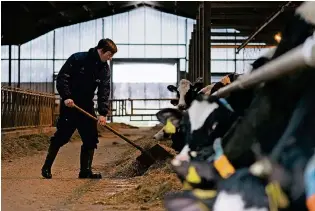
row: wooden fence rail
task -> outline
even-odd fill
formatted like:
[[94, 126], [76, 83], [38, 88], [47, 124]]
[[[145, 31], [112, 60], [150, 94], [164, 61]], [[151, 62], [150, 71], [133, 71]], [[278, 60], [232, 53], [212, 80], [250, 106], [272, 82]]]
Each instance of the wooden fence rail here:
[[[44, 93], [3, 86], [1, 88], [1, 128], [3, 131], [8, 130], [21, 129], [25, 128], [40, 127], [54, 126], [56, 119], [59, 114], [59, 98], [54, 95], [55, 94]], [[156, 105], [147, 109], [142, 105], [135, 105], [141, 102], [168, 102], [174, 98], [167, 98], [165, 99], [110, 99], [111, 111], [108, 116], [111, 117], [122, 117], [126, 116], [133, 117], [148, 117], [155, 116], [156, 111], [160, 110], [160, 106]]]
[[53, 126], [53, 121], [55, 102], [55, 97], [53, 94], [43, 93], [26, 90], [10, 87], [6, 87], [2, 86], [1, 89], [1, 130], [15, 129], [19, 129], [42, 126]]

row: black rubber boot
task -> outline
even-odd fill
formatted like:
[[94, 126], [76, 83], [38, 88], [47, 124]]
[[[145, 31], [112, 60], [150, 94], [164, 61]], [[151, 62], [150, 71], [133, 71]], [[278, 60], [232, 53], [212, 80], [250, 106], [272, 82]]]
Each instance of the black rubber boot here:
[[41, 170], [42, 170], [42, 176], [47, 179], [51, 179], [52, 178], [51, 169], [53, 163], [57, 155], [60, 148], [60, 147], [55, 146], [51, 144], [50, 144], [46, 158], [45, 162]]
[[81, 146], [80, 163], [80, 169], [79, 178], [84, 179], [84, 178], [95, 179], [101, 179], [102, 177], [103, 176], [99, 173], [93, 173], [92, 170], [92, 163], [94, 155], [94, 149], [86, 149]]

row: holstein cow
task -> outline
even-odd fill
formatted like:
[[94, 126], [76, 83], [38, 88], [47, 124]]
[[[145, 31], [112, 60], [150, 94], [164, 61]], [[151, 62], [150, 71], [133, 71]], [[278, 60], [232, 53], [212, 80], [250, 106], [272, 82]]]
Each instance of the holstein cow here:
[[[310, 79], [315, 78], [315, 68], [308, 67], [291, 75], [265, 84], [257, 93], [246, 114], [240, 124], [236, 125], [235, 132], [230, 136], [224, 151], [231, 162], [235, 162], [250, 149], [255, 141], [259, 142], [263, 154], [271, 154], [272, 159], [278, 156], [275, 160], [285, 171], [280, 176], [274, 175], [277, 171], [267, 170], [271, 176], [270, 180], [277, 179], [289, 197], [290, 206], [284, 199], [278, 201], [277, 205], [282, 205], [285, 210], [304, 210], [315, 211], [315, 192], [314, 188], [315, 180], [314, 174], [315, 170], [314, 155], [315, 140], [314, 127], [315, 122], [314, 103], [314, 85], [308, 83]], [[176, 197], [165, 203], [169, 210], [179, 210], [170, 205], [186, 204], [187, 210], [210, 210], [221, 211], [234, 209], [242, 211], [249, 210], [277, 210], [277, 206], [273, 207], [266, 207], [267, 203], [256, 205], [263, 201], [271, 204], [275, 202], [265, 195], [265, 188], [266, 183], [253, 176], [265, 169], [255, 165], [248, 170], [239, 170], [227, 179], [218, 182], [229, 185], [217, 185], [217, 192], [209, 203], [202, 203], [203, 199], [208, 197], [204, 195], [197, 198], [189, 197]], [[315, 24], [315, 2], [306, 2], [296, 10], [296, 14], [284, 31], [282, 40], [271, 60], [302, 43], [313, 33]], [[182, 119], [180, 113], [168, 110], [173, 114], [172, 124], [181, 124], [189, 122], [193, 125], [198, 125], [199, 133], [191, 127], [186, 127], [189, 132], [185, 138], [190, 141], [192, 136], [203, 137], [212, 132], [209, 128], [202, 133], [200, 122], [207, 123], [207, 118], [202, 118], [202, 120], [190, 119], [189, 110], [195, 110], [193, 101], [191, 108], [187, 110], [189, 116]], [[204, 105], [207, 110], [214, 111], [216, 99], [211, 101], [207, 99], [199, 102], [199, 105]], [[257, 199], [253, 206], [248, 206], [248, 199], [252, 201], [253, 197]], [[308, 198], [304, 197], [301, 190], [305, 191]], [[203, 115], [205, 111], [193, 113]], [[184, 120], [178, 123], [179, 118]], [[189, 209], [190, 205], [195, 209]], [[227, 194], [230, 187], [231, 192]], [[297, 121], [297, 117], [302, 118]], [[219, 187], [228, 187], [227, 189]], [[209, 117], [213, 115], [213, 111]]]
[[[210, 115], [205, 117], [205, 119], [201, 120], [200, 117], [206, 108], [201, 107], [197, 106], [193, 112], [197, 113], [192, 117], [188, 119], [181, 118], [180, 121], [182, 122], [181, 127], [179, 124], [175, 124], [175, 127], [182, 131], [179, 138], [182, 139], [177, 141], [183, 146], [184, 146], [180, 153], [176, 158], [177, 159], [185, 160], [189, 157], [188, 153], [193, 147], [195, 151], [201, 150], [205, 150], [205, 152], [201, 151], [201, 155], [205, 155], [213, 153], [212, 144], [215, 138], [224, 136], [231, 126], [236, 119], [244, 115], [245, 109], [250, 105], [254, 92], [252, 88], [248, 90], [243, 90], [232, 93], [224, 99], [217, 99], [218, 102], [224, 102], [224, 104], [228, 110], [224, 109], [220, 109], [211, 111], [206, 111], [205, 115]], [[188, 133], [193, 133], [193, 131], [184, 130], [185, 124], [190, 124], [190, 121], [195, 121], [193, 118], [199, 119], [200, 121], [207, 121], [200, 123], [202, 128], [204, 128], [203, 131], [209, 130], [213, 130], [213, 134], [206, 134], [202, 140], [199, 136], [193, 136]], [[183, 112], [179, 110], [173, 109], [164, 109], [157, 113], [157, 117], [159, 121], [165, 125], [167, 121], [167, 118], [181, 116]], [[236, 79], [240, 75], [236, 74], [230, 74], [225, 77], [219, 82], [215, 84], [211, 91], [211, 93], [223, 87]], [[272, 50], [267, 54], [258, 59], [252, 64], [253, 68], [257, 68], [265, 63], [261, 61], [268, 61], [270, 56], [270, 52], [275, 52]], [[203, 101], [202, 93], [200, 93], [199, 98], [195, 103]], [[172, 113], [178, 113], [178, 115], [172, 115]], [[205, 146], [210, 147], [209, 151]], [[199, 156], [201, 160], [204, 157]], [[220, 127], [216, 128], [219, 123]], [[208, 101], [206, 99], [203, 104]], [[224, 105], [220, 104], [221, 108]], [[221, 115], [223, 118], [219, 119]], [[192, 146], [189, 146], [191, 142]], [[209, 99], [214, 99], [213, 97]]]
[[[251, 171], [259, 176], [268, 176], [271, 180], [278, 181], [283, 189], [287, 192], [292, 202], [291, 207], [297, 210], [301, 210], [303, 206], [306, 211], [305, 200], [310, 210], [314, 210], [315, 206], [315, 166], [312, 160], [315, 151], [315, 132], [314, 128], [315, 122], [315, 113], [314, 109], [315, 105], [315, 86], [311, 86], [303, 95], [295, 109], [284, 133], [268, 157], [263, 157], [256, 165], [254, 164]], [[315, 71], [314, 67], [312, 71]], [[262, 146], [264, 143], [260, 143]]]
[[231, 211], [229, 210], [238, 211], [269, 211], [270, 203], [269, 198], [265, 190], [266, 185], [266, 181], [251, 174], [248, 169], [239, 169], [232, 176], [227, 179], [221, 179], [216, 182], [218, 187], [214, 190], [203, 190], [197, 189], [190, 191], [186, 191], [182, 193], [172, 195], [165, 197], [164, 204], [167, 211], [178, 211], [182, 210], [193, 211]]
[[[185, 79], [181, 79], [179, 83], [179, 87], [177, 88], [173, 85], [169, 85], [168, 84], [167, 89], [172, 92], [175, 92], [178, 99], [176, 100], [171, 100], [171, 104], [178, 107], [178, 109], [182, 110], [186, 109], [190, 107], [191, 103], [196, 97], [198, 93], [204, 85], [203, 86], [202, 78], [199, 78], [192, 84], [189, 80]], [[182, 142], [183, 138], [183, 134], [182, 134], [177, 127], [176, 132], [177, 133], [172, 134], [166, 133], [163, 127], [161, 130], [156, 133], [153, 137], [153, 138], [157, 140], [161, 140], [164, 138], [169, 138], [171, 135], [172, 142], [173, 142], [171, 147], [175, 150], [177, 151], [181, 151], [185, 144], [185, 143]]]
[[223, 154], [223, 150], [219, 138], [214, 143], [213, 147], [215, 152], [215, 155], [211, 161], [205, 161], [201, 162], [192, 161], [188, 163], [187, 161], [182, 162], [180, 166], [174, 166], [174, 169], [180, 179], [182, 179], [186, 185], [184, 192], [171, 195], [165, 197], [164, 204], [167, 211], [188, 210], [198, 210], [202, 211], [209, 210], [230, 210], [232, 205], [233, 210], [271, 210], [275, 210], [279, 207], [283, 208], [288, 206], [288, 199], [279, 186], [268, 181], [268, 179], [261, 177], [257, 177], [247, 168], [235, 170]]
[[[295, 107], [302, 94], [309, 86], [311, 80], [315, 77], [314, 72], [306, 68], [304, 71], [298, 71], [295, 73], [265, 84], [257, 93], [248, 110], [247, 114], [239, 124], [235, 125], [231, 134], [223, 139], [223, 143], [226, 143], [225, 150], [226, 154], [234, 165], [241, 166], [244, 164], [237, 162], [243, 159], [245, 159], [253, 143], [256, 141], [263, 143], [261, 147], [264, 153], [269, 153], [280, 138]], [[305, 42], [307, 38], [313, 36], [315, 21], [315, 6], [314, 2], [304, 2], [297, 10], [286, 26], [282, 33], [282, 38], [271, 60], [280, 56], [290, 50]]]
[[219, 89], [231, 83], [237, 79], [237, 78], [241, 75], [236, 73], [232, 73], [225, 76], [218, 82], [214, 82], [200, 90], [200, 94], [201, 92], [207, 95], [210, 95]]
[[172, 100], [170, 103], [179, 108], [177, 109], [184, 110], [190, 107], [190, 105], [204, 85], [202, 81], [202, 78], [198, 78], [193, 84], [188, 80], [186, 79], [182, 79], [180, 80], [178, 88], [173, 85], [168, 85], [167, 88], [170, 92], [175, 92], [178, 99], [179, 100]]
[[[250, 210], [254, 211], [285, 210], [303, 210], [315, 211], [315, 163], [314, 159], [315, 137], [314, 126], [315, 122], [314, 113], [315, 100], [314, 96], [315, 86], [309, 83], [315, 76], [315, 57], [312, 57], [313, 67], [304, 68], [291, 75], [265, 84], [264, 87], [260, 87], [245, 116], [236, 127], [233, 134], [225, 139], [229, 140], [224, 150], [228, 158], [232, 158], [235, 162], [252, 147], [254, 142], [258, 142], [263, 154], [270, 154], [271, 162], [264, 162], [271, 165], [256, 163], [248, 169], [238, 169], [229, 177], [218, 181], [214, 178], [215, 191], [211, 190], [205, 192], [194, 190], [186, 192], [180, 196], [176, 195], [165, 199], [165, 207], [169, 210], [175, 211], [184, 209], [188, 211], [207, 210], [223, 211], [228, 210], [246, 211]], [[295, 15], [283, 32], [283, 37], [271, 60], [281, 55], [304, 42], [314, 32], [315, 20], [315, 2], [305, 2], [297, 9]], [[187, 168], [191, 175], [190, 181], [198, 183], [200, 179], [197, 168]], [[188, 115], [185, 120], [179, 123], [171, 119], [174, 124], [183, 124], [188, 121], [195, 125], [199, 122], [207, 122], [206, 118], [189, 120], [192, 115]], [[192, 127], [188, 127], [189, 133], [185, 139], [189, 140], [195, 135]], [[208, 106], [208, 110], [215, 110], [208, 104], [214, 104], [213, 101], [207, 104], [208, 99], [198, 103]], [[210, 129], [198, 133], [200, 138], [212, 132]], [[277, 197], [272, 197], [270, 193], [276, 189]], [[181, 115], [177, 114], [173, 115], [178, 120]], [[258, 178], [263, 176], [266, 171], [267, 178]], [[188, 111], [194, 107], [194, 101]], [[202, 111], [197, 114], [202, 115], [206, 112]], [[314, 33], [314, 41], [309, 43], [314, 45], [315, 39]], [[313, 53], [305, 56], [314, 55], [314, 49]], [[282, 187], [285, 193], [281, 193]]]
[[[165, 125], [170, 121], [173, 125], [179, 129], [185, 138], [182, 142], [187, 143], [179, 155], [180, 156], [184, 154], [188, 156], [187, 152], [190, 150], [197, 151], [204, 146], [212, 145], [214, 140], [218, 137], [222, 137], [230, 127], [233, 122], [231, 118], [233, 119], [234, 111], [225, 99], [212, 96], [206, 96], [200, 93], [193, 102], [190, 107], [187, 111], [181, 111], [177, 109], [170, 108], [166, 108], [159, 111], [156, 115], [159, 121]], [[166, 126], [164, 130], [169, 130]]]
[[[220, 82], [214, 83], [201, 89], [200, 88], [204, 85], [199, 81], [201, 80], [198, 80], [192, 85], [188, 80], [184, 79], [181, 80], [178, 90], [175, 86], [171, 85], [168, 86], [168, 89], [173, 92], [176, 92], [179, 99], [178, 101], [174, 100], [170, 101], [173, 105], [177, 105], [178, 104], [180, 109], [178, 110], [183, 110], [183, 108], [187, 108], [186, 109], [190, 107], [192, 101], [196, 98], [199, 93], [204, 93], [208, 95], [209, 95], [210, 91], [212, 93], [220, 88], [221, 88], [229, 84], [238, 78], [239, 74], [231, 73], [221, 79]], [[174, 134], [172, 134], [172, 139], [173, 143], [172, 148], [173, 148], [177, 151], [181, 151], [183, 148], [185, 144], [183, 141], [184, 138], [182, 133], [178, 130], [181, 130], [177, 128], [177, 132]], [[154, 139], [159, 140], [163, 139], [164, 138], [169, 138], [171, 134], [165, 132], [164, 128], [162, 128], [159, 132], [154, 135]], [[184, 105], [182, 106], [179, 105]]]

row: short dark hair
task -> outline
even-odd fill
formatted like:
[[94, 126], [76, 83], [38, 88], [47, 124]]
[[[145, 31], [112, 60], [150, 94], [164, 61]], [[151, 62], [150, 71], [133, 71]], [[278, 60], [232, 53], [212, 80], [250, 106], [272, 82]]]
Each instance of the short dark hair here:
[[101, 39], [98, 43], [97, 47], [95, 48], [99, 49], [103, 49], [102, 50], [104, 53], [108, 51], [109, 51], [113, 54], [115, 54], [118, 50], [116, 45], [111, 39], [105, 38], [107, 39]]

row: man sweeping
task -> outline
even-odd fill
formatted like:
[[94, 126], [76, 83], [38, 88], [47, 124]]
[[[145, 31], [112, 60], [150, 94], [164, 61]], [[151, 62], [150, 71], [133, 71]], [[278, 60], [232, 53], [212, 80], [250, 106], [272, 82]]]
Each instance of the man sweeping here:
[[48, 179], [52, 178], [51, 168], [60, 148], [67, 143], [68, 143], [73, 133], [77, 129], [81, 137], [83, 143], [81, 147], [80, 158], [80, 167], [79, 178], [87, 178], [98, 179], [102, 178], [101, 173], [93, 173], [91, 169], [94, 154], [94, 150], [97, 148], [98, 140], [97, 122], [81, 113], [77, 109], [73, 108], [74, 104], [80, 107], [89, 113], [96, 117], [93, 99], [96, 88], [98, 88], [97, 94], [98, 112], [99, 113], [98, 122], [101, 125], [105, 125], [107, 116], [109, 109], [110, 79], [110, 70], [107, 61], [112, 59], [113, 55], [117, 52], [117, 48], [114, 42], [109, 39], [101, 39], [96, 47], [91, 49], [87, 52], [82, 52], [76, 53], [70, 56], [62, 67], [57, 77], [57, 82], [56, 86], [61, 98], [60, 105], [60, 115], [57, 124], [57, 130], [51, 138], [47, 156], [44, 164], [42, 168], [42, 176]]

